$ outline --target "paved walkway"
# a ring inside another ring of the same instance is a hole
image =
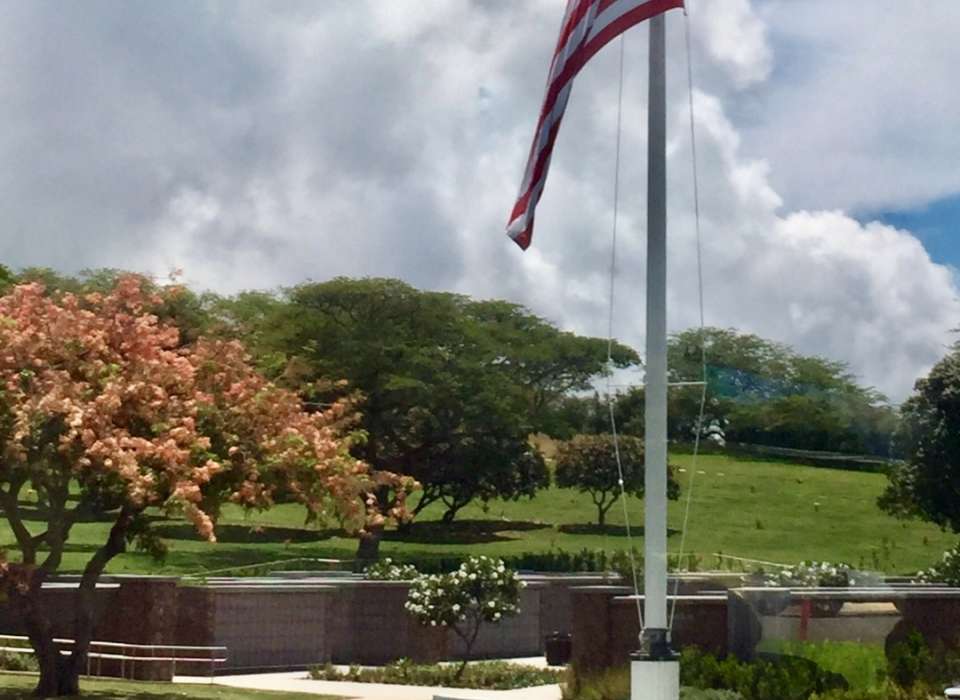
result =
[[[258,690],[272,690],[310,694],[332,695],[363,700],[560,700],[562,694],[558,684],[511,690],[482,690],[336,681],[311,680],[306,671],[272,673],[218,676],[213,679],[213,684],[226,686]],[[546,667],[545,659],[541,656],[527,659],[507,659],[513,662],[542,667]],[[210,679],[205,677],[176,676],[174,682],[199,683],[209,683]]]
[[[271,690],[311,694],[330,695],[369,700],[561,700],[560,685],[551,685],[499,691],[463,689],[352,682],[311,680],[305,671],[289,672],[227,676],[218,676],[212,681],[217,685],[259,690]],[[210,678],[177,676],[174,682],[209,683]]]

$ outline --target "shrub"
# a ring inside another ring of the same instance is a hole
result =
[[[843,690],[833,690],[822,693],[815,693],[810,696],[810,700],[943,700],[942,688],[937,688],[919,685],[909,689],[904,689],[891,683],[877,687]]]
[[[901,687],[907,689],[917,686],[941,686],[960,681],[960,650],[946,648],[940,643],[930,646],[918,631],[913,631],[904,641],[892,646],[888,654],[888,673],[892,681]]]
[[[918,572],[915,580],[925,583],[945,583],[951,586],[960,586],[960,543],[959,543],[951,549],[944,552],[940,562],[928,569]]]
[[[578,679],[573,671],[568,670],[567,682],[563,687],[562,700],[631,700],[629,667],[619,667]],[[729,690],[696,688],[685,686],[680,688],[680,700],[744,700],[740,694]]]
[[[838,674],[823,671],[812,661],[797,657],[773,655],[763,656],[752,662],[742,662],[731,655],[721,660],[710,654],[705,654],[694,648],[687,648],[681,654],[681,684],[700,688],[737,691],[745,700],[806,700],[812,693],[848,687],[844,678]]]
[[[419,574],[417,568],[410,564],[395,563],[391,558],[386,558],[370,565],[364,571],[365,578],[369,580],[402,581],[410,581],[415,579]]]
[[[731,656],[723,659],[701,652],[694,647],[683,650],[680,660],[680,680],[683,687],[681,700],[807,700],[817,693],[826,693],[845,689],[847,684],[841,676],[821,670],[814,662],[802,658],[785,656],[769,656],[750,662],[742,662]],[[580,676],[575,669],[569,670],[563,700],[626,700],[630,699],[629,668],[622,667],[594,675]]]
[[[503,617],[517,614],[519,610],[519,593],[523,585],[515,572],[506,568],[502,560],[481,556],[469,557],[455,572],[447,574],[421,575],[414,579],[405,604],[406,610],[412,614],[424,625],[449,627],[466,645],[464,660],[457,674],[463,672],[482,623],[498,623]]]
[[[0,670],[9,671],[29,671],[34,672],[38,670],[38,665],[33,654],[25,654],[0,651]]]
[[[828,640],[816,642],[789,640],[770,640],[761,642],[761,651],[807,658],[814,662],[823,670],[838,673],[845,678],[852,688],[874,688],[887,676],[887,660],[882,643],[868,643]]]
[[[855,570],[849,564],[809,561],[804,561],[794,566],[783,569],[765,576],[764,585],[774,587],[845,587],[856,585]]]

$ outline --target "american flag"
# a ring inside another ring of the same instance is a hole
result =
[[[568,0],[558,40],[549,71],[546,91],[518,198],[511,213],[506,232],[522,249],[528,248],[532,237],[535,209],[543,191],[553,147],[570,93],[574,78],[587,61],[611,40],[634,25],[670,9],[683,7],[683,0]]]

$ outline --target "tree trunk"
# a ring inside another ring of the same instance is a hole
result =
[[[597,504],[598,510],[598,528],[602,531],[605,526],[605,516],[609,506],[605,506],[604,504]]]
[[[71,694],[77,694],[79,690],[79,676],[86,666],[90,645],[94,634],[96,585],[106,566],[116,556],[126,550],[126,533],[139,511],[124,506],[119,514],[111,529],[107,542],[97,551],[85,567],[78,592],[74,625],[74,644],[72,653],[61,675],[61,685],[71,688]]]
[[[371,526],[360,535],[356,557],[356,566],[358,570],[362,570],[367,565],[371,564],[379,559],[379,547],[383,534],[383,525]]]
[[[21,610],[28,637],[34,650],[40,671],[40,676],[34,692],[35,696],[43,698],[76,694],[77,688],[69,684],[65,672],[67,663],[54,639],[53,626],[43,606],[41,598],[42,585],[46,578],[45,572],[34,570],[26,591],[14,589],[10,594],[15,607]]]
[[[441,520],[444,524],[448,525],[453,522],[458,512],[470,502],[471,498],[463,499],[458,499],[454,497],[450,499],[444,498],[441,499],[447,509],[442,515]]]
[[[356,556],[355,568],[361,570],[367,565],[379,560],[379,548],[383,535],[384,525],[370,525],[360,536]],[[374,492],[379,513],[387,513],[393,504],[390,487],[386,486],[380,486]]]
[[[451,524],[454,520],[459,508],[455,508],[451,506],[444,512],[441,518],[442,523],[446,525]]]
[[[397,523],[397,531],[400,533],[409,533],[412,525],[418,515],[427,507],[439,499],[439,495],[430,491],[426,486],[422,492],[417,504],[410,513],[411,519],[401,521]]]

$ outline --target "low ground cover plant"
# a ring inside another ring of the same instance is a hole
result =
[[[461,671],[459,664],[418,664],[406,659],[402,659],[382,667],[364,668],[353,666],[346,670],[340,670],[330,664],[310,668],[310,677],[315,680],[344,681],[501,690],[529,687],[560,682],[564,676],[562,671],[546,669],[500,661],[481,661],[465,664]]]

